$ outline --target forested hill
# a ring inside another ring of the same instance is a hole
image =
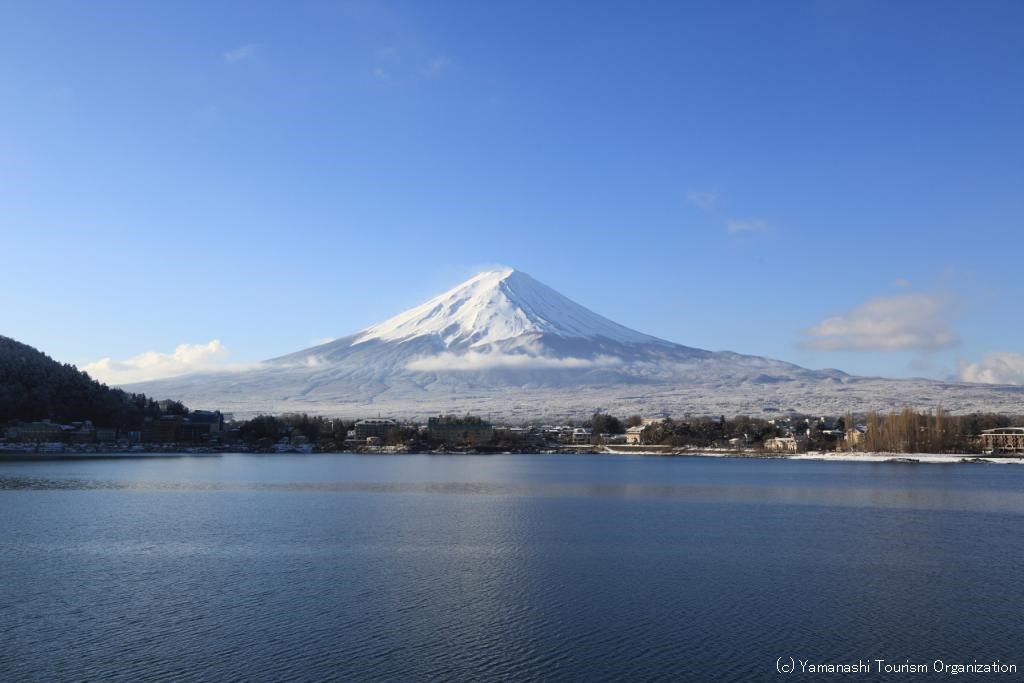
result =
[[[0,423],[16,420],[28,421],[46,419],[62,423],[74,421],[91,420],[96,426],[109,427],[138,428],[146,415],[159,416],[160,410],[156,402],[142,394],[132,394],[119,389],[113,389],[92,379],[72,365],[59,363],[37,349],[4,336],[0,336]]]

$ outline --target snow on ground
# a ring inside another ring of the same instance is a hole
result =
[[[875,453],[810,452],[791,455],[769,454],[752,451],[740,451],[720,449],[706,449],[674,452],[663,450],[642,451],[638,450],[617,450],[615,446],[611,446],[606,449],[610,454],[625,455],[726,458],[745,458],[840,462],[907,462],[953,464],[965,461],[999,464],[1024,464],[1024,458],[987,457],[968,454],[940,454],[918,453],[909,454]]]
[[[911,460],[923,463],[958,463],[965,459],[972,461],[999,464],[1024,464],[1024,458],[1013,458],[993,457],[959,454],[935,454],[921,453],[905,454],[883,453],[848,453],[812,452],[787,456],[787,459],[794,460],[842,461],[847,462],[886,462],[896,460]]]

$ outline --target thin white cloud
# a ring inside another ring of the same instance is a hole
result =
[[[993,352],[988,354],[978,362],[963,362],[960,366],[959,377],[962,381],[991,384],[997,384],[1020,385],[1024,384],[1024,355],[1012,352]]]
[[[711,211],[717,206],[720,196],[718,192],[714,190],[700,190],[691,188],[686,191],[685,196],[686,201],[692,205],[704,211]]]
[[[442,78],[452,69],[454,63],[450,57],[442,53],[435,54],[431,56],[408,46],[401,48],[395,45],[388,45],[377,48],[374,52],[369,72],[378,82],[399,84],[427,80],[434,80]]]
[[[240,46],[231,50],[225,51],[222,55],[223,60],[228,63],[234,63],[252,59],[256,57],[261,47],[259,44],[252,43]]]
[[[952,307],[948,297],[936,294],[913,293],[887,297],[879,297],[868,301],[845,313],[825,319],[804,333],[811,338],[801,342],[805,348],[828,351],[854,350],[861,351],[934,351],[951,346],[958,342],[958,336],[951,325]]]
[[[228,349],[218,340],[213,340],[205,344],[180,344],[171,353],[163,353],[156,351],[148,351],[121,361],[107,357],[87,364],[81,368],[94,378],[109,384],[117,385],[161,379],[201,371],[218,371],[247,369],[252,365],[232,364],[227,363]]]
[[[439,55],[427,61],[423,69],[424,75],[428,78],[439,78],[448,70],[451,65],[451,60],[447,56]]]
[[[746,232],[762,232],[767,230],[769,226],[764,220],[755,218],[753,219],[730,219],[726,221],[725,226],[727,230],[730,234],[734,234]]]
[[[463,354],[445,352],[432,356],[422,357],[409,362],[406,367],[408,370],[427,372],[448,371],[474,371],[496,369],[565,369],[611,367],[623,364],[618,357],[604,355],[589,359],[569,357],[565,358],[556,358],[524,354],[488,353],[471,351]]]
[[[401,53],[398,47],[393,45],[379,47],[375,52],[375,55],[378,60],[382,62],[394,64],[401,62]]]
[[[392,81],[397,71],[401,68],[402,56],[398,47],[393,45],[376,48],[374,55],[375,64],[371,70],[373,77],[384,84]]]

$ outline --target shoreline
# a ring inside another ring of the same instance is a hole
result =
[[[341,451],[317,452],[260,452],[239,450],[201,451],[169,451],[165,450],[143,451],[18,451],[8,450],[0,451],[0,462],[114,459],[118,460],[170,458],[214,458],[226,455],[244,455],[256,457],[271,455],[300,455],[311,456],[341,454],[385,457],[391,455],[456,455],[463,457],[498,455],[599,455],[720,458],[739,459],[906,464],[1024,464],[1024,457],[1000,457],[980,454],[890,453],[857,453],[811,452],[790,454],[713,450],[688,451],[640,450],[619,451],[606,449],[601,451],[539,452],[510,451],[478,453],[468,452],[441,452],[421,451],[376,453],[372,452]]]

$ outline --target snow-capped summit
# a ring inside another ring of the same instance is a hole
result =
[[[655,338],[624,327],[585,308],[522,272],[511,268],[501,268],[480,273],[452,289],[418,306],[371,327],[356,335],[353,345],[375,340],[394,342],[427,335],[438,335],[446,348],[477,348],[526,335],[555,335],[563,338],[604,339],[626,344],[666,343]]]

